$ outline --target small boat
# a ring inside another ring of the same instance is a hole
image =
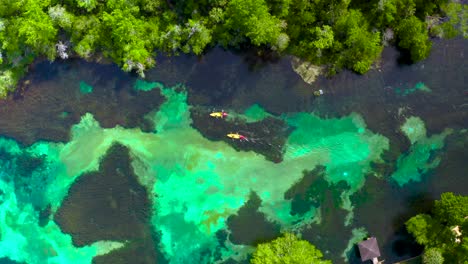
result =
[[[228,136],[226,137],[230,137],[229,138],[238,140],[242,141],[246,140],[244,141],[248,141],[247,137],[244,136],[238,133],[230,133],[226,135]]]
[[[210,113],[211,118],[212,117],[219,118],[223,118],[227,117],[228,114],[223,110],[220,112],[214,112]]]

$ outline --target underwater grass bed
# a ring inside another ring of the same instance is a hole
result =
[[[159,250],[170,263],[213,263],[228,259],[244,259],[253,250],[252,245],[234,245],[227,237],[221,241],[217,236],[218,231],[231,232],[227,223],[228,218],[237,214],[249,199],[253,191],[260,200],[258,210],[268,222],[278,226],[284,231],[298,231],[313,223],[320,223],[321,202],[316,203],[300,214],[292,214],[292,200],[284,198],[287,191],[304,177],[303,171],[322,166],[324,179],[330,186],[341,183],[338,205],[349,213],[342,223],[349,226],[353,221],[353,205],[348,197],[365,185],[365,176],[374,173],[371,164],[382,162],[380,155],[389,147],[388,139],[367,129],[362,117],[355,113],[341,118],[324,119],[310,113],[292,113],[274,118],[282,120],[292,129],[283,148],[283,162],[275,163],[255,152],[255,144],[263,144],[261,139],[241,143],[253,145],[253,151],[238,151],[225,141],[210,141],[191,126],[190,107],[187,103],[187,95],[182,86],[172,88],[139,80],[136,84],[143,92],[158,88],[167,99],[157,110],[146,117],[154,123],[154,132],[144,132],[137,128],[102,128],[89,112],[82,116],[80,122],[72,127],[71,141],[64,143],[38,142],[27,148],[19,146],[14,140],[0,139],[0,149],[2,155],[0,185],[2,193],[0,207],[0,229],[2,233],[0,244],[0,257],[7,257],[15,261],[33,263],[90,263],[93,258],[123,248],[132,241],[132,237],[107,240],[105,236],[90,245],[73,245],[70,235],[64,234],[54,220],[50,219],[44,227],[39,224],[39,213],[50,205],[52,214],[59,210],[71,187],[83,175],[101,170],[102,161],[111,146],[118,143],[128,149],[131,159],[131,165],[138,181],[148,192],[148,197],[151,202],[150,226],[159,237]],[[409,119],[402,128],[415,146],[399,159],[397,172],[391,177],[400,183],[422,179],[414,173],[424,173],[421,167],[433,168],[435,160],[429,161],[429,155],[420,155],[422,151],[433,151],[443,146],[443,139],[448,132],[426,139],[423,122],[415,117]],[[257,105],[245,112],[257,121],[271,117]],[[412,152],[420,158],[413,163]]]

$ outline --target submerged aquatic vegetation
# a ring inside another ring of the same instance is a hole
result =
[[[446,129],[440,134],[427,137],[424,123],[419,117],[409,117],[401,128],[412,144],[408,153],[400,155],[397,161],[397,170],[390,176],[401,186],[411,181],[421,181],[423,175],[431,169],[435,168],[439,164],[440,160],[436,153],[439,149],[443,148],[446,136],[452,133],[452,129]]]
[[[259,210],[268,220],[286,230],[297,230],[319,219],[319,208],[314,207],[302,214],[292,214],[292,200],[284,199],[286,191],[302,178],[304,170],[311,170],[320,165],[325,166],[324,178],[330,185],[345,181],[348,187],[341,194],[341,207],[351,212],[353,207],[348,197],[364,185],[366,175],[372,171],[371,162],[381,162],[380,155],[388,146],[388,139],[367,130],[363,120],[358,114],[336,119],[323,119],[311,113],[298,113],[278,118],[295,128],[286,141],[284,159],[281,163],[274,163],[252,151],[238,151],[224,141],[210,141],[192,127],[187,96],[182,87],[167,88],[145,83],[144,87],[158,87],[166,98],[159,111],[148,116],[155,124],[154,132],[144,132],[137,128],[102,128],[90,113],[83,115],[80,122],[72,127],[71,141],[64,143],[40,142],[23,149],[13,141],[1,140],[9,146],[4,149],[5,155],[20,155],[25,152],[44,159],[43,165],[31,167],[34,171],[46,171],[51,178],[44,185],[44,202],[40,204],[42,210],[50,203],[52,213],[56,212],[74,181],[85,173],[98,171],[102,157],[116,141],[128,148],[132,159],[132,167],[139,182],[147,188],[149,197],[152,202],[151,225],[160,236],[160,250],[171,263],[186,263],[192,261],[199,263],[208,263],[232,257],[241,258],[252,250],[247,247],[235,246],[228,240],[220,241],[216,235],[218,231],[229,232],[226,218],[237,213],[246,202],[253,190],[261,200]],[[38,227],[38,212],[33,210],[29,200],[16,205],[15,186],[2,174],[0,181],[6,187],[2,189],[9,202],[0,204],[0,211],[5,212],[11,211],[25,215],[17,219],[29,219],[28,222],[3,221],[2,232],[7,232],[5,243],[15,240],[15,250],[0,250],[0,257],[5,256],[14,260],[38,263],[55,258],[42,254],[44,248],[51,248],[53,255],[73,257],[69,250],[87,256],[80,259],[85,263],[89,263],[91,258],[104,252],[103,244],[110,250],[125,245],[110,242],[94,244],[77,249],[71,244],[70,236],[62,234],[53,220],[44,227]],[[35,243],[42,250],[32,250],[17,241],[28,241],[34,237],[43,239],[51,244]],[[51,227],[57,235],[47,233]]]
[[[431,89],[426,86],[423,82],[419,82],[415,84],[414,87],[405,87],[397,88],[396,87],[395,92],[397,95],[406,96],[410,94],[414,93],[418,91],[425,92],[431,92]]]

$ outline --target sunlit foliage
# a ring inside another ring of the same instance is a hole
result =
[[[285,233],[284,235],[270,242],[261,244],[259,245],[253,255],[251,262],[253,264],[301,264],[305,263],[324,264],[331,264],[331,261],[322,259],[322,254],[316,247],[305,240],[301,240],[293,234],[289,233]]]
[[[11,71],[14,84],[34,58],[44,57],[50,60],[77,57],[93,60],[103,55],[111,59],[126,71],[134,71],[143,76],[145,70],[157,64],[154,59],[157,52],[162,51],[171,54],[188,53],[200,55],[209,47],[220,45],[226,48],[240,48],[255,46],[259,49],[292,54],[318,65],[324,65],[333,73],[345,68],[364,74],[380,56],[384,44],[395,44],[408,51],[413,61],[424,59],[430,53],[431,43],[428,37],[428,28],[433,36],[451,37],[459,33],[467,37],[467,7],[463,4],[446,0],[313,0],[187,0],[179,1],[167,0],[68,0],[64,1],[50,0],[2,0],[0,7],[0,68],[2,72]],[[3,91],[12,90],[2,86]]]
[[[413,217],[406,222],[407,231],[415,237],[417,243],[425,246],[425,250],[423,262],[428,264],[441,263],[445,260],[445,263],[466,263],[468,260],[468,242],[466,235],[468,232],[468,196],[455,195],[452,193],[443,193],[440,200],[436,201],[431,214],[419,214]]]

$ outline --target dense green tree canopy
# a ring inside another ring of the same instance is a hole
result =
[[[264,0],[231,0],[227,6],[225,17],[227,18],[223,27],[227,38],[224,42],[228,43],[237,44],[236,42],[240,40],[237,36],[245,36],[255,45],[274,45],[277,41],[282,29],[280,20],[269,13],[268,7]]]
[[[409,50],[411,54],[411,59],[414,61],[418,61],[423,59],[427,57],[430,51],[431,47],[431,43],[428,38],[428,31],[426,25],[417,18],[415,16],[411,16],[402,20],[397,28],[398,37],[400,38],[398,45],[401,47]]]
[[[442,264],[444,261],[444,259],[440,250],[436,248],[430,248],[425,251],[422,258],[422,262],[425,264]]]
[[[450,193],[443,193],[439,201],[436,201],[431,215],[425,214],[420,214],[413,217],[406,222],[406,226],[409,233],[413,235],[418,243],[425,246],[425,252],[423,257],[424,263],[443,263],[445,258],[446,263],[468,263],[468,241],[466,237],[468,230],[468,196],[461,196]]]
[[[92,59],[101,54],[110,58],[127,71],[135,71],[143,76],[144,70],[157,64],[154,60],[157,51],[162,51],[175,54],[182,52],[200,55],[210,46],[221,45],[227,48],[238,48],[250,45],[283,53],[288,53],[327,67],[333,72],[345,67],[360,73],[366,72],[379,57],[384,44],[393,43],[408,51],[414,61],[424,59],[430,52],[429,30],[433,36],[453,36],[458,31],[467,37],[467,6],[457,2],[446,0],[239,0],[98,0],[2,0],[0,6],[0,78],[0,96],[13,89],[15,83],[33,59],[41,56],[53,61],[57,57],[64,59],[73,56]],[[449,20],[440,17],[449,16]]]
[[[251,262],[253,264],[302,264],[306,263],[323,264],[331,264],[331,261],[322,259],[322,253],[311,244],[305,240],[301,240],[291,233],[285,233],[284,235],[270,242],[259,245],[253,255]]]
[[[359,73],[364,73],[368,71],[371,65],[379,56],[383,48],[380,37],[380,33],[371,31],[367,22],[360,11],[351,9],[350,11],[342,15],[337,21],[335,27],[337,32],[342,33],[336,37],[341,37],[341,42],[335,42],[335,47],[344,51],[340,55],[340,60],[343,61],[344,65]]]

